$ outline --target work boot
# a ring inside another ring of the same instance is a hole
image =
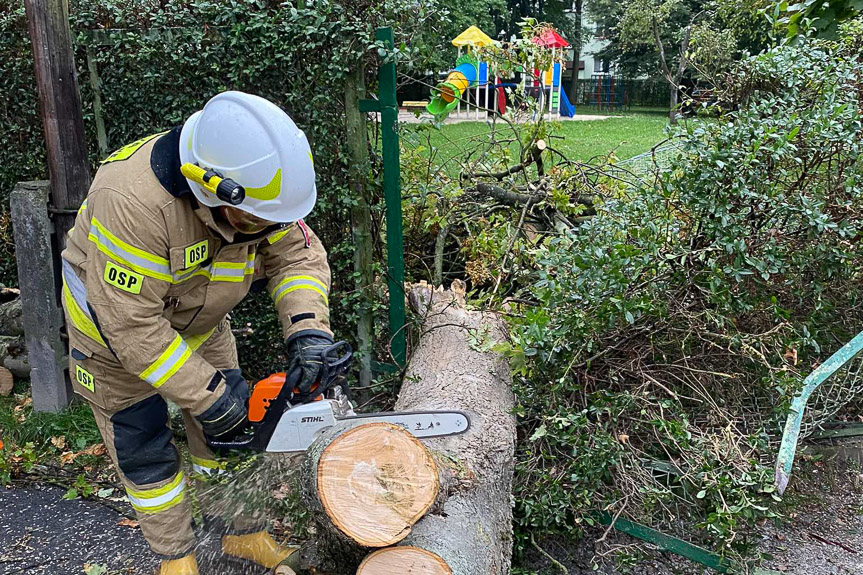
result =
[[[271,570],[276,575],[290,575],[294,573],[290,559],[297,549],[280,546],[266,530],[255,533],[243,535],[226,535],[222,537],[222,549],[225,554],[237,558],[247,560]]]
[[[199,575],[199,572],[194,553],[192,553],[182,558],[173,560],[163,560],[158,575]]]

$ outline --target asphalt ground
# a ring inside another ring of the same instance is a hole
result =
[[[34,486],[23,489],[0,489],[0,575],[81,575],[85,573],[85,565],[99,565],[107,567],[107,573],[126,574],[154,574],[157,561],[149,549],[139,529],[118,525],[124,516],[104,505],[86,500],[63,500],[64,490],[53,486]]]
[[[65,490],[54,486],[31,485],[24,488],[0,489],[0,575],[153,575],[160,563],[150,550],[138,527],[125,526],[121,523],[133,514],[127,503],[110,502],[123,514],[105,504],[82,499],[64,500]],[[262,569],[229,563],[219,554],[219,536],[198,532],[199,542],[196,550],[202,575],[261,575]]]

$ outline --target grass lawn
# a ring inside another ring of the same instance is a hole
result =
[[[658,114],[632,114],[614,116],[604,120],[576,121],[564,121],[556,124],[550,145],[571,159],[585,162],[594,157],[604,155],[614,151],[619,159],[625,159],[647,151],[658,142],[665,138],[664,129],[667,124],[666,116]],[[440,159],[444,160],[476,149],[488,136],[490,129],[484,122],[464,122],[444,125],[440,131],[431,130],[431,144],[440,150]],[[508,138],[510,131],[508,125],[499,123],[497,127],[499,139]],[[401,127],[410,131],[410,125]]]

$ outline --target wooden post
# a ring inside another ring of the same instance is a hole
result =
[[[360,110],[359,101],[366,92],[363,62],[359,60],[350,67],[345,83],[345,114],[347,134],[346,143],[351,161],[350,168],[350,185],[354,202],[351,209],[352,229],[354,244],[354,270],[357,278],[356,285],[360,295],[357,323],[357,341],[359,350],[360,366],[359,380],[360,388],[368,389],[372,382],[372,370],[371,365],[373,350],[374,320],[372,306],[373,299],[372,288],[374,279],[372,219],[370,211],[368,187],[370,168],[367,131],[366,114]]]
[[[13,226],[26,346],[31,367],[30,375],[34,408],[39,411],[58,411],[68,405],[72,393],[65,371],[67,366],[65,347],[60,335],[63,324],[63,316],[58,299],[51,237],[52,229],[47,210],[49,183],[45,181],[18,183],[11,194],[10,202]]]
[[[40,109],[43,121],[53,207],[58,211],[55,218],[57,247],[61,251],[65,246],[65,236],[74,223],[77,208],[85,197],[91,181],[85,141],[81,101],[75,68],[75,59],[66,0],[24,0],[30,36],[33,48],[35,73],[40,101]]]
[[[99,153],[100,160],[108,156],[108,147],[106,130],[103,116],[100,83],[97,66],[94,53],[92,47],[88,45],[86,50],[86,54],[89,76],[89,80],[93,95],[93,110],[96,127]]]

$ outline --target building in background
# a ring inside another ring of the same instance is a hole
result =
[[[585,13],[583,17],[583,27],[591,32],[582,48],[578,65],[579,73],[579,79],[590,79],[596,76],[607,76],[614,75],[614,68],[613,63],[599,58],[597,54],[609,44],[605,37],[605,31],[603,27],[591,20],[589,14]],[[571,78],[573,53],[571,49],[568,56],[569,61],[567,67],[568,72],[565,77]]]

